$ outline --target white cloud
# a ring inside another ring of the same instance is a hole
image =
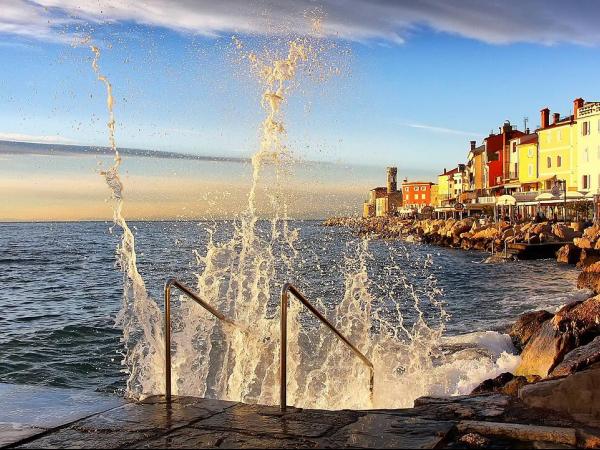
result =
[[[450,134],[464,136],[470,136],[477,137],[484,136],[480,133],[459,130],[431,125],[412,123],[406,123],[401,125],[412,128],[419,129],[431,132],[446,134]]]
[[[68,25],[85,23],[96,24],[129,21],[145,25],[163,27],[184,32],[212,36],[230,32],[266,34],[286,31],[309,32],[305,13],[319,7],[324,13],[323,31],[328,35],[358,41],[373,39],[400,43],[421,27],[496,44],[530,42],[543,44],[566,43],[596,45],[600,43],[600,2],[585,0],[574,3],[561,0],[523,0],[511,3],[498,0],[344,0],[323,0],[319,2],[312,0],[102,0],[87,1],[73,0],[0,0],[0,34],[14,34],[33,39],[52,40],[65,40],[65,30]]]
[[[34,143],[57,144],[76,144],[76,142],[70,139],[57,135],[33,135],[17,133],[0,132],[0,140],[7,141]]]

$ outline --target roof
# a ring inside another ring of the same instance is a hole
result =
[[[519,145],[537,143],[538,141],[538,137],[537,133],[532,133],[527,135],[520,137]]]
[[[405,181],[401,184],[404,186],[405,185],[413,185],[417,184],[422,185],[424,184],[431,185],[435,184],[433,182],[423,181]]]
[[[485,145],[483,144],[479,146],[472,150],[475,156],[476,155],[483,153],[485,150]]]
[[[374,187],[376,188],[372,188],[371,191],[377,191],[386,190],[387,192],[387,187]]]
[[[457,167],[453,169],[444,173],[443,173],[438,176],[451,175],[452,175],[459,172],[459,168]]]

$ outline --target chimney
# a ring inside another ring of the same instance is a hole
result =
[[[526,135],[530,134],[530,129],[527,127],[525,130],[525,134],[528,134]]]
[[[392,193],[397,192],[397,168],[395,167],[388,167],[387,170],[387,193]]]
[[[476,145],[476,141],[472,140],[471,142],[470,140],[470,149],[473,150],[475,149]]]
[[[560,114],[558,113],[553,113],[553,125],[556,125],[560,120]]]
[[[446,174],[447,173],[447,169],[445,167],[444,170],[443,174]]]
[[[549,125],[549,116],[550,112],[549,108],[545,108],[540,111],[541,115],[541,127],[539,128],[543,129],[547,128]]]
[[[578,98],[574,100],[573,105],[573,116],[574,120],[577,120],[578,116],[578,109],[584,106],[584,101],[582,98]]]

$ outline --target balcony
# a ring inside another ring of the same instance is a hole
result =
[[[482,204],[495,204],[496,202],[496,197],[492,196],[483,196],[477,198],[477,203]]]

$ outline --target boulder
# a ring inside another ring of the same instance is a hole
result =
[[[577,262],[577,267],[582,269],[600,261],[600,256],[594,250],[586,249],[581,249],[580,258],[578,264]]]
[[[554,317],[549,321],[556,330],[565,334],[570,334],[575,340],[576,346],[588,343],[595,337],[600,335],[600,296],[595,296],[581,302],[576,302],[566,306],[556,313]]]
[[[476,433],[467,433],[458,438],[458,442],[462,444],[468,448],[487,448],[490,444],[490,439],[487,438]]]
[[[533,335],[538,332],[544,322],[552,318],[553,314],[552,314],[544,310],[522,314],[512,326],[508,334],[509,334],[514,344],[517,349],[523,349]]]
[[[552,233],[552,228],[548,222],[547,222],[536,224],[529,228],[530,233],[540,235],[538,234],[545,233],[547,234]]]
[[[502,387],[507,383],[514,379],[515,377],[512,373],[506,372],[501,374],[495,378],[485,380],[470,393],[473,394],[478,394],[495,392],[499,392]]]
[[[577,282],[577,288],[582,289],[589,289],[596,294],[600,294],[600,273],[582,271],[579,275]]]
[[[595,224],[590,227],[586,228],[583,232],[583,236],[593,242],[599,240],[600,236],[600,224]]]
[[[566,354],[562,362],[553,369],[550,375],[553,377],[559,377],[566,376],[586,368],[595,363],[600,362],[600,336],[597,336],[596,338],[586,345],[577,348]]]
[[[575,339],[572,333],[559,330],[551,320],[546,320],[530,339],[524,348],[521,357],[521,361],[515,372],[515,375],[527,376],[532,375],[536,375],[542,377],[546,377],[557,364],[561,362],[565,354],[575,348]]]
[[[596,363],[586,370],[575,373],[567,377],[543,381],[525,386],[519,391],[519,397],[527,406],[552,410],[563,413],[567,413],[580,422],[597,426],[600,419],[600,363]]]
[[[584,249],[591,249],[594,247],[591,240],[587,237],[583,237],[574,239],[574,244],[578,247]]]
[[[557,252],[557,260],[559,263],[570,264],[576,264],[580,259],[581,249],[573,244],[566,244],[560,248]]]
[[[571,228],[563,224],[554,224],[552,227],[552,234],[562,241],[573,241],[573,239],[581,237],[582,233]]]

